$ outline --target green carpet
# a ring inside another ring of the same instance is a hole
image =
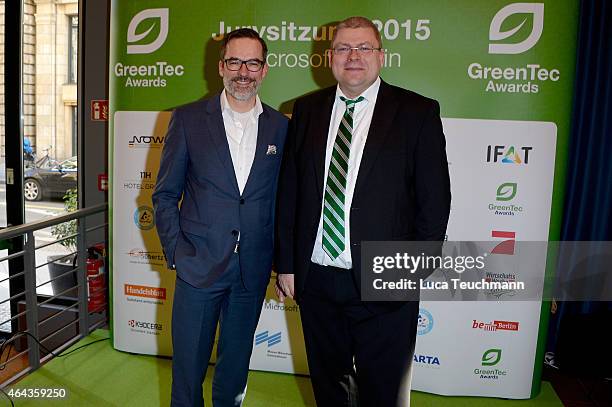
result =
[[[171,359],[149,356],[136,355],[114,350],[109,341],[103,341],[84,348],[64,357],[55,358],[33,373],[24,378],[12,387],[16,389],[37,388],[65,388],[68,394],[66,400],[13,398],[16,406],[110,406],[168,406],[170,401]],[[248,390],[244,405],[248,407],[295,406],[315,406],[309,378],[286,374],[251,371],[249,375]],[[470,397],[446,397],[417,392],[412,393],[412,406],[467,406],[471,407],[508,406],[524,407],[539,406],[563,406],[549,383],[544,382],[539,396],[531,400],[510,400]],[[108,337],[108,331],[98,330],[72,347],[75,348],[89,342]],[[205,383],[205,390],[207,406],[211,406],[210,398],[211,379],[214,367],[210,366]],[[0,393],[0,406],[9,405],[8,401]]]

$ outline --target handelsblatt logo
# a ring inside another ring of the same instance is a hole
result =
[[[162,300],[166,299],[166,288],[157,287],[145,286],[129,284],[124,284],[124,294],[127,296],[134,296]]]
[[[532,16],[533,25],[530,34],[522,41],[515,43],[489,43],[489,54],[519,54],[525,52],[533,47],[538,41],[542,35],[544,22],[544,3],[514,3],[506,6],[499,10],[493,18],[490,25],[489,36],[489,41],[501,41],[506,40],[514,35],[521,30],[527,21],[527,17],[524,18],[522,22],[513,28],[506,31],[502,31],[502,25],[509,17],[518,14],[527,14]]]
[[[267,343],[267,348],[271,347],[281,342],[281,333],[280,331],[276,333],[270,334],[269,335],[269,331],[264,331],[257,334],[256,334],[255,338],[255,342],[256,346],[261,344],[263,343]]]
[[[146,54],[154,52],[163,45],[167,38],[169,27],[169,8],[157,8],[155,9],[146,9],[136,14],[132,19],[129,24],[127,32],[127,54]],[[157,38],[148,43],[140,44],[134,44],[149,36],[156,24],[152,23],[148,29],[143,32],[137,33],[136,30],[143,21],[159,19],[159,32]]]
[[[493,366],[499,363],[501,359],[501,355],[502,351],[501,349],[489,349],[483,353],[482,360],[482,366]]]
[[[513,199],[516,195],[517,191],[517,183],[513,183],[507,182],[508,183],[503,183],[498,186],[496,193],[496,201],[509,201]]]

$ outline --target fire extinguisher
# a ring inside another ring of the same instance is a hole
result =
[[[106,282],[104,268],[104,262],[98,255],[95,248],[88,248],[88,256],[86,261],[88,293],[88,312],[103,312],[106,308]]]

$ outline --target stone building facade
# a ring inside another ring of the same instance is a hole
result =
[[[51,157],[61,160],[76,155],[77,58],[78,42],[78,0],[23,0],[23,54],[22,58],[23,80],[23,88],[24,136],[28,138],[39,156],[44,155],[47,148]],[[0,137],[1,155],[5,156],[4,99],[4,85],[3,78],[0,87]],[[1,69],[4,70],[4,14],[0,21],[0,41],[2,45],[0,52]],[[0,1],[0,11],[3,15],[5,1]]]

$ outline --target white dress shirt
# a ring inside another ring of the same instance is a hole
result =
[[[263,112],[262,103],[257,95],[254,108],[247,112],[243,113],[236,112],[232,110],[227,99],[226,92],[224,89],[221,95],[220,100],[223,120],[230,152],[236,178],[241,195],[244,190],[254,160],[257,143],[258,123],[259,115]]]
[[[359,169],[376,102],[381,79],[377,78],[375,82],[359,96],[364,96],[364,100],[356,104],[353,116],[353,128],[348,165],[347,181],[344,206],[345,220],[345,250],[333,261],[323,249],[323,216],[321,215],[316,238],[312,254],[311,261],[317,264],[348,269],[352,268],[350,233],[350,210]],[[341,96],[347,98],[338,85],[333,107],[327,142],[323,191],[323,197],[326,186],[329,167],[332,152],[339,126],[346,109],[346,104],[340,98]],[[322,214],[324,202],[324,198],[321,209]]]

